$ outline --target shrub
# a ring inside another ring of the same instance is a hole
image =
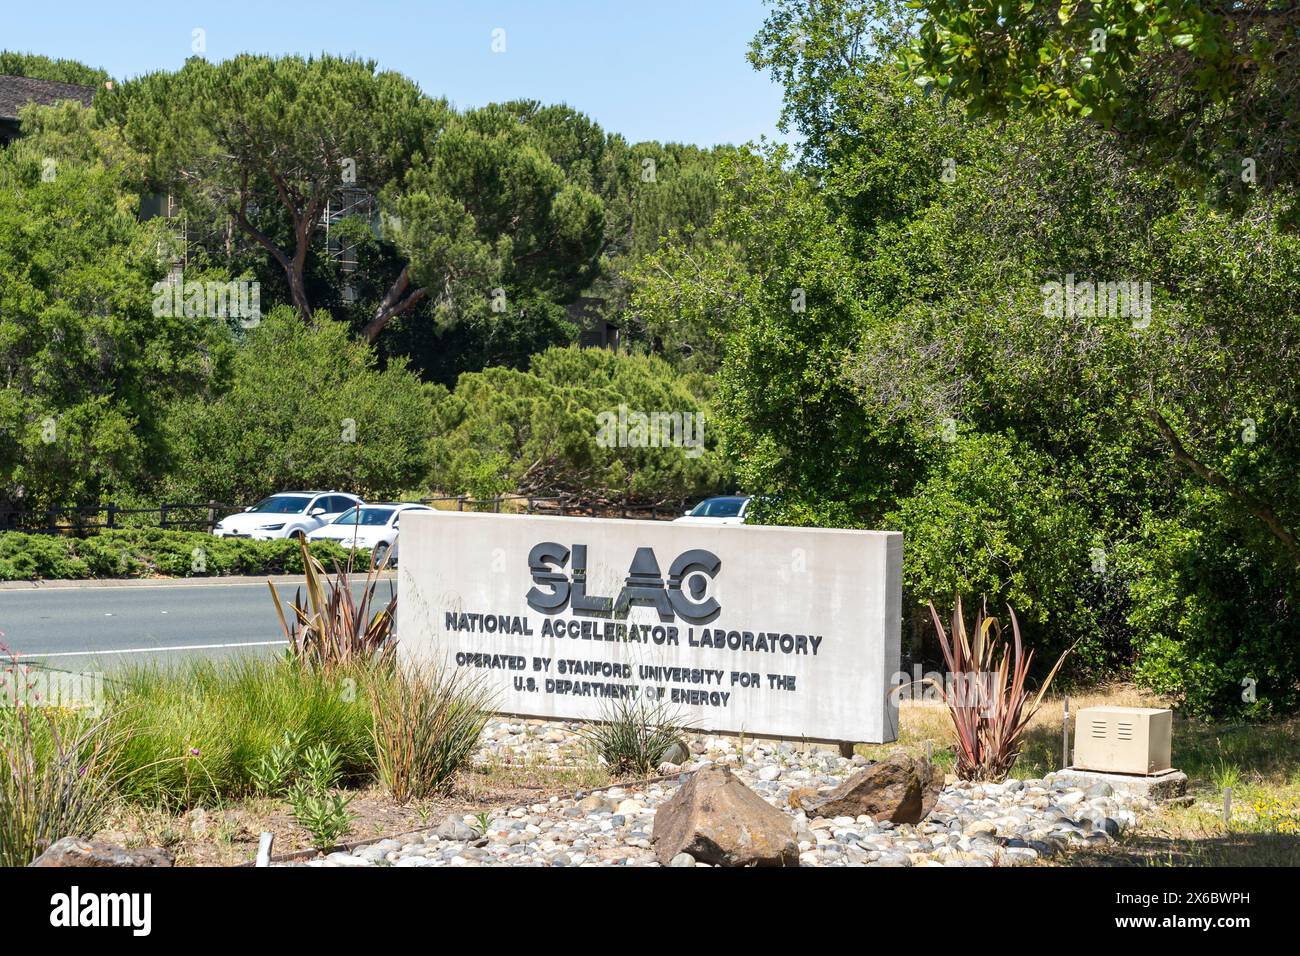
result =
[[[303,573],[303,556],[297,542],[289,540],[260,541],[218,538],[204,532],[140,528],[107,530],[83,539],[51,535],[8,532],[0,534],[0,580],[74,579],[136,577],[159,575],[186,577],[243,574]],[[334,541],[317,541],[310,543],[310,553],[320,561],[342,561],[349,553]]]
[[[1194,511],[1175,520],[1146,522],[1141,540],[1132,544],[1123,555],[1131,592],[1135,681],[1177,700],[1183,713],[1202,718],[1268,719],[1300,709],[1300,646],[1294,638],[1300,627],[1300,583],[1294,566],[1284,557],[1269,558],[1269,551],[1242,530]]]
[[[373,348],[356,340],[346,325],[320,313],[309,327],[292,308],[278,306],[269,312],[235,355],[227,388],[174,403],[166,414],[167,434],[175,457],[162,491],[168,498],[187,500],[255,500],[269,488],[318,487],[352,491],[372,499],[382,499],[419,484],[427,468],[426,449],[432,426],[432,404],[425,386],[393,356],[380,371]]]
[[[965,780],[1003,780],[1020,755],[1024,733],[1069,650],[1058,658],[1032,701],[1026,683],[1034,652],[1024,653],[1016,613],[1008,606],[1013,638],[1010,648],[1002,638],[1001,622],[979,610],[971,637],[967,634],[960,596],[953,609],[951,637],[945,630],[932,602],[929,608],[953,685],[938,688],[953,721],[958,740],[956,775]]]
[[[615,776],[636,775],[644,777],[655,773],[670,748],[681,739],[686,727],[680,720],[677,712],[664,702],[637,698],[617,698],[605,706],[600,721],[585,728],[582,732],[589,746]]]
[[[399,804],[447,792],[456,773],[466,765],[475,750],[492,702],[482,682],[434,668],[415,666],[399,669],[390,681],[371,683],[374,744],[380,781]]]
[[[1085,585],[1095,577],[1089,570],[1091,530],[1088,518],[1054,474],[1051,462],[1028,447],[1002,435],[957,436],[936,468],[886,519],[886,525],[904,533],[904,586],[915,601],[936,594],[983,594],[993,603],[1016,606],[1041,645],[1054,654],[1078,642],[1087,658],[1082,662],[1095,668],[1103,664],[1097,624],[1085,601]]]
[[[340,755],[337,749],[329,744],[319,743],[302,751],[299,769],[301,776],[288,793],[291,811],[297,823],[311,833],[313,846],[322,851],[334,846],[350,829],[354,818],[347,808],[353,798],[328,792],[340,779]]]
[[[66,836],[90,836],[99,829],[114,798],[119,768],[114,758],[116,735],[108,717],[93,717],[21,704],[0,705],[0,867],[25,866],[57,840]]]

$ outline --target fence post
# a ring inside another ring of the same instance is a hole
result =
[[[465,495],[462,494],[457,497],[457,508],[458,512],[463,511],[463,507],[465,499]]]
[[[106,513],[106,528],[111,529],[115,528],[117,506],[111,502],[107,504]]]
[[[534,499],[531,497],[527,497],[527,513],[531,515],[534,513]]]
[[[168,521],[167,515],[168,511],[167,505],[163,504],[159,506],[160,522],[160,527],[165,529],[167,527]]]
[[[494,499],[494,513],[498,514],[501,512],[502,496],[498,495]]]
[[[213,528],[216,522],[216,505],[215,501],[209,500],[208,504],[207,529],[210,532]]]

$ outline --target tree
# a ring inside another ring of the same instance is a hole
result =
[[[720,333],[719,407],[725,443],[748,490],[774,495],[768,510],[783,523],[901,528],[907,541],[903,566],[909,606],[964,588],[1023,604],[1034,642],[1058,647],[1079,642],[1074,673],[1111,673],[1120,666],[1203,712],[1269,713],[1296,707],[1297,657],[1273,652],[1279,634],[1300,625],[1295,539],[1300,523],[1300,487],[1283,463],[1296,457],[1299,246],[1283,227],[1286,194],[1254,196],[1244,214],[1215,210],[1203,190],[1136,163],[1124,142],[1080,116],[966,114],[956,101],[925,95],[895,61],[911,30],[906,13],[888,4],[776,2],[751,58],[786,84],[785,123],[804,141],[797,164],[780,155],[750,158],[724,172],[723,199],[702,251],[672,243],[648,261],[634,298],[649,318],[696,338]],[[1239,680],[1256,674],[1269,689],[1248,709],[1241,704]],[[1237,599],[1262,620],[1233,627]],[[804,292],[802,313],[782,299],[793,286]]]
[[[0,508],[35,508],[98,503],[107,495],[136,494],[160,478],[167,462],[163,409],[173,400],[201,389],[229,351],[229,335],[222,325],[203,319],[151,314],[152,287],[167,271],[157,254],[163,233],[137,220],[138,190],[145,173],[145,159],[126,145],[116,130],[95,128],[90,111],[68,103],[55,108],[29,107],[23,113],[25,135],[0,154],[0,433]]]
[[[716,493],[729,475],[717,452],[706,379],[678,374],[659,358],[612,353],[601,349],[551,349],[533,357],[527,372],[497,367],[461,376],[454,391],[439,404],[437,437],[432,441],[432,485],[444,491],[486,497],[511,492],[542,496],[570,494],[587,501],[603,498],[613,502],[674,503],[691,496]],[[640,424],[636,415],[653,413],[669,415],[667,436],[648,419]]]
[[[396,361],[379,371],[371,347],[352,339],[345,325],[320,314],[306,327],[289,307],[279,306],[264,318],[235,356],[228,375],[200,395],[178,401],[167,410],[168,436],[176,461],[165,488],[169,494],[243,503],[288,487],[333,488],[380,499],[420,486],[427,467],[425,450],[432,428],[432,392]]]
[[[906,59],[920,83],[966,103],[973,114],[1000,117],[1012,110],[1082,117],[1123,134],[1135,152],[1159,162],[1177,161],[1240,195],[1247,186],[1295,188],[1300,167],[1300,140],[1295,131],[1300,119],[1300,9],[1290,0],[1179,0],[1175,2],[1019,3],[978,4],[960,0],[919,0],[924,17]]]
[[[400,184],[389,191],[387,200],[395,215],[397,244],[410,259],[406,273],[419,298],[431,293],[443,320],[448,323],[491,312],[499,315],[511,309],[511,296],[543,295],[558,303],[573,299],[594,273],[604,227],[604,206],[594,193],[567,179],[566,172],[547,154],[537,136],[512,107],[491,106],[460,116],[430,145],[426,159],[413,167]],[[372,342],[391,318],[390,310],[380,310],[362,333]]]
[[[0,75],[24,77],[91,87],[102,87],[110,78],[106,71],[70,59],[51,59],[41,55],[4,50],[0,52]]]
[[[158,72],[127,82],[102,96],[106,118],[123,125],[130,139],[153,158],[155,178],[196,208],[230,218],[242,233],[268,253],[283,269],[292,301],[305,323],[313,314],[306,284],[308,258],[328,201],[345,186],[355,186],[377,193],[404,173],[416,155],[445,124],[450,112],[445,102],[427,99],[413,82],[393,72],[377,72],[375,63],[331,56],[274,58],[244,54],[215,65],[194,57],[175,73]],[[377,307],[373,321],[384,322],[420,301],[410,290],[409,273],[403,269]],[[273,197],[274,209],[261,208],[260,197]]]

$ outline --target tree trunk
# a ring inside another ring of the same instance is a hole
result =
[[[411,308],[427,296],[427,288],[421,287],[406,293],[410,285],[409,264],[401,272],[377,307],[371,320],[363,329],[362,336],[366,342],[373,344],[386,326],[393,318]]]

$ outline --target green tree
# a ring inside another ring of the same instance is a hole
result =
[[[102,108],[109,119],[123,126],[132,142],[151,155],[156,182],[176,192],[188,206],[211,217],[224,217],[282,267],[292,301],[304,321],[310,321],[313,307],[307,288],[308,261],[327,203],[345,187],[356,186],[377,193],[404,173],[418,152],[444,126],[451,113],[445,102],[427,99],[413,82],[393,72],[379,72],[373,62],[332,56],[276,58],[244,54],[215,65],[194,57],[179,71],[152,73],[125,83],[102,95]],[[378,304],[373,321],[386,320],[417,303],[405,268]]]
[[[432,447],[432,485],[448,493],[467,493],[482,497],[511,492],[543,496],[569,493],[587,501],[602,498],[612,501],[671,502],[720,490],[729,474],[717,451],[706,378],[680,375],[659,358],[614,353],[601,349],[552,349],[534,356],[526,372],[497,367],[461,376],[454,391],[438,405],[438,428]],[[666,444],[662,430],[637,434],[635,413],[677,415],[668,425]],[[620,410],[630,426],[620,434]]]
[[[102,87],[110,78],[106,71],[70,59],[53,59],[36,54],[5,50],[0,52],[0,75],[24,77],[91,87]]]
[[[396,361],[380,372],[371,347],[352,339],[346,326],[320,313],[305,327],[288,306],[278,306],[266,316],[235,355],[228,377],[204,393],[169,407],[166,421],[175,464],[165,486],[168,495],[245,502],[278,490],[297,487],[346,490],[371,498],[390,497],[419,486],[427,467],[425,452],[432,429],[432,408],[437,388],[423,385]]]
[[[96,503],[110,495],[135,493],[159,479],[167,461],[163,411],[168,402],[202,389],[229,349],[225,326],[203,319],[151,314],[152,285],[164,277],[167,265],[159,260],[160,231],[137,221],[138,187],[145,175],[145,159],[128,147],[114,129],[96,129],[89,110],[69,104],[54,108],[30,107],[23,113],[25,136],[0,154],[0,365],[3,369],[0,414],[0,507],[45,507]]]
[[[446,324],[489,314],[501,315],[512,311],[511,298],[543,295],[555,302],[569,301],[589,280],[595,269],[604,226],[604,207],[597,195],[567,179],[564,169],[551,159],[534,133],[511,108],[491,106],[459,116],[429,147],[427,154],[386,197],[394,215],[396,243],[409,258],[410,279],[417,296],[432,295],[439,318]],[[380,310],[362,333],[372,342],[388,322],[387,310]]]
[[[1001,117],[1014,110],[1082,117],[1123,134],[1136,153],[1161,162],[1175,161],[1242,194],[1248,186],[1295,188],[1300,157],[1294,129],[1300,119],[1300,81],[1293,60],[1300,45],[1300,10],[1288,0],[1177,0],[1173,2],[1015,3],[981,4],[958,0],[918,0],[924,14],[907,60],[920,82],[965,103],[974,114]]]

